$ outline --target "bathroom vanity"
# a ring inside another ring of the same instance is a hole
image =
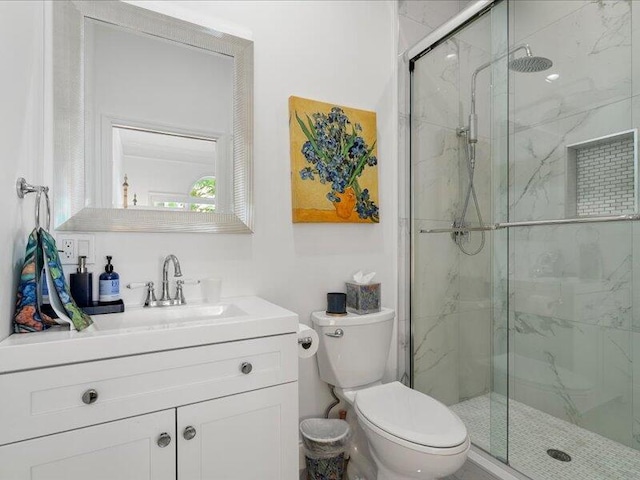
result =
[[[183,306],[160,309],[131,309],[125,313],[93,318],[96,324],[85,332],[54,331],[12,336],[0,343],[0,479],[102,479],[106,480],[235,479],[293,480],[298,474],[297,315],[256,297],[241,297],[216,305]]]

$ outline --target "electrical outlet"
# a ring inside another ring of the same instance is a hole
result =
[[[62,265],[77,265],[79,256],[85,256],[87,265],[95,264],[95,239],[94,235],[82,234],[70,234],[66,233],[62,234],[58,233],[56,236],[56,241]]]
[[[62,264],[67,264],[74,263],[76,259],[75,240],[68,238],[61,241],[59,247]]]

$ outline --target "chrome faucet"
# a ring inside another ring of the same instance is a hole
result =
[[[144,307],[161,307],[177,305],[184,305],[187,303],[184,296],[183,289],[183,285],[196,285],[200,283],[200,280],[183,280],[181,279],[176,281],[176,293],[174,298],[172,299],[169,292],[169,283],[168,272],[170,263],[173,263],[174,269],[174,277],[182,277],[180,263],[175,255],[171,254],[166,256],[163,263],[162,282],[162,296],[158,301],[155,295],[153,282],[134,282],[127,285],[127,288],[131,289],[144,287],[146,290],[146,297],[144,303]]]
[[[166,304],[176,304],[174,303],[169,303],[173,301],[172,300],[169,293],[169,288],[168,271],[170,262],[173,262],[174,270],[174,277],[182,277],[181,267],[179,261],[175,255],[171,254],[165,257],[163,265],[162,280],[162,294],[160,302],[170,302]],[[181,295],[177,294],[175,299],[178,303],[181,299]],[[183,302],[185,297],[182,297]]]

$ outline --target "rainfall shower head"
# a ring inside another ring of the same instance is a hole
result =
[[[535,56],[527,54],[526,56],[514,59],[509,61],[508,65],[511,70],[522,73],[532,73],[544,71],[552,67],[553,63],[549,58]]]
[[[476,80],[479,73],[488,68],[497,62],[508,57],[512,57],[515,53],[521,50],[525,50],[525,55],[521,57],[512,59],[508,61],[508,68],[513,71],[523,73],[532,73],[544,71],[552,67],[553,63],[550,59],[533,55],[529,44],[522,44],[513,48],[499,56],[479,66],[473,73],[471,79],[471,101],[469,119],[469,123],[466,132],[467,141],[471,148],[473,158],[475,155],[475,145],[478,140],[477,130],[478,126],[478,121],[476,113]]]

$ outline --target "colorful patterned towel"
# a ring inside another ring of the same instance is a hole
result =
[[[18,288],[18,297],[14,322],[14,332],[21,333],[43,330],[56,324],[55,320],[41,313],[39,306],[38,297],[40,273],[43,267],[43,263],[45,260],[54,283],[55,293],[49,285],[50,295],[57,294],[66,312],[76,329],[80,331],[92,324],[91,317],[84,313],[76,304],[71,296],[70,291],[64,276],[55,241],[43,228],[38,231],[34,230],[29,238],[20,284]]]
[[[43,254],[40,245],[38,232],[34,229],[28,239],[25,256],[17,293],[16,310],[14,316],[14,333],[25,333],[44,330],[56,324],[55,320],[49,316],[42,314],[38,298],[38,293],[40,290],[40,281],[42,277],[43,265]]]
[[[77,305],[71,296],[69,287],[65,279],[55,240],[46,230],[40,229],[40,238],[43,249],[45,261],[46,261],[54,283],[55,289],[66,312],[70,318],[76,330],[80,331],[88,327],[93,323],[91,317],[82,311]]]

